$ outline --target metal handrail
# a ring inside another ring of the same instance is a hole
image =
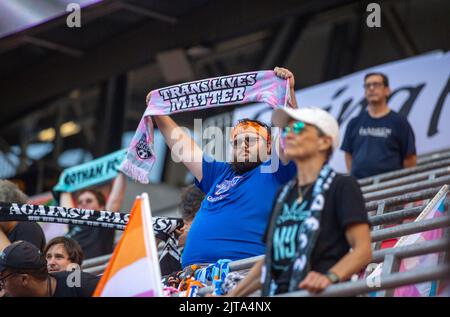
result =
[[[445,216],[437,218],[419,221],[420,222],[413,222],[405,224],[398,225],[394,227],[387,228],[378,230],[372,232],[372,242],[382,241],[388,239],[404,236],[417,233],[445,227],[450,226],[450,216]]]
[[[415,244],[402,246],[393,248],[390,248],[373,251],[371,263],[379,263],[383,262],[384,258],[389,255],[394,255],[401,259],[439,252],[448,251],[449,246],[449,241],[445,236],[444,238],[437,240],[426,241]]]
[[[433,162],[423,165],[419,165],[414,167],[406,168],[369,177],[357,180],[361,186],[366,186],[372,184],[377,184],[382,182],[421,172],[432,170],[441,167],[450,166],[450,158],[447,158],[441,161]]]
[[[428,189],[419,191],[396,196],[383,199],[366,202],[365,206],[367,211],[373,211],[377,209],[380,204],[384,204],[385,207],[389,207],[412,202],[420,201],[431,198],[437,193],[438,193],[441,187],[436,187]]]
[[[375,226],[392,223],[405,219],[418,216],[423,210],[425,207],[425,205],[421,205],[423,206],[419,206],[410,208],[406,208],[401,210],[389,212],[387,212],[381,215],[378,215],[370,216],[369,219],[371,226]]]
[[[338,297],[354,296],[382,290],[391,289],[407,285],[415,284],[430,281],[438,280],[450,274],[450,266],[445,264],[435,266],[422,268],[404,272],[391,274],[380,278],[380,285],[374,285],[366,279],[353,282],[348,282],[331,285],[322,292],[318,294],[312,294],[305,290],[276,295],[278,297]]]
[[[99,275],[103,274],[103,273],[107,267],[108,266],[108,262],[105,262],[107,263],[97,266],[92,267],[84,269],[83,270],[83,271],[94,275]]]
[[[434,253],[446,251],[449,247],[449,243],[448,239],[444,238],[439,240],[429,241],[422,242],[418,244],[404,246],[374,251],[372,257],[371,263],[380,263],[384,261],[385,257],[389,255],[393,255],[400,259],[405,258]],[[264,259],[264,255],[260,256],[247,259],[243,259],[248,261],[238,260],[242,263],[245,263],[245,265],[232,267],[233,262],[230,263],[230,271],[237,271],[245,269],[249,269],[259,260]],[[199,290],[198,294],[201,296],[211,293],[214,289],[212,286],[208,286]],[[353,284],[357,282],[355,282],[347,282]],[[338,285],[344,284],[343,282]],[[357,293],[352,295],[359,294]]]
[[[390,188],[382,190],[369,193],[363,194],[363,196],[366,202],[384,198],[390,197],[394,195],[416,191],[432,187],[445,185],[446,184],[450,184],[450,175],[440,177],[434,180],[428,180],[421,182],[410,184],[405,185],[393,188]]]
[[[444,150],[426,154],[421,156],[417,158],[417,164],[420,165],[426,164],[433,161],[440,160],[447,158],[450,158],[450,149],[446,149],[448,150]]]
[[[428,171],[423,172],[416,174],[406,176],[383,182],[377,184],[362,186],[361,189],[363,193],[369,193],[389,188],[394,188],[403,185],[409,184],[414,182],[428,180],[432,180],[438,177],[450,174],[450,165],[442,168],[435,169]]]
[[[106,255],[101,256],[93,258],[92,258],[85,260],[82,264],[82,268],[83,270],[89,268],[100,265],[105,264],[103,263],[108,262],[112,255],[113,254],[108,254]]]
[[[443,217],[435,219],[421,221],[417,223],[413,223],[398,225],[394,227],[377,230],[372,231],[372,241],[381,241],[387,239],[448,226],[450,223],[450,217]],[[435,188],[427,189],[375,201],[367,201],[366,206],[367,210],[374,210],[382,203],[384,207],[431,198],[440,190],[440,186]],[[420,214],[425,206],[419,206],[386,213],[369,217],[369,219],[372,225],[380,225],[397,221]],[[94,273],[101,273],[106,267],[111,255],[105,255],[100,257],[87,260],[83,264],[83,270]],[[238,271],[251,268],[255,262],[264,257],[264,255],[254,257],[231,262],[230,267],[230,271]],[[398,189],[399,187],[389,190],[390,194],[404,190],[406,188],[414,189],[418,187],[417,184],[411,184]],[[448,171],[450,169],[446,167],[427,172],[430,174],[434,171],[435,174]],[[427,185],[435,185],[436,182],[431,182],[427,181]],[[437,163],[441,164],[443,162],[435,162],[430,164],[435,167]],[[412,177],[402,179],[415,180]],[[423,172],[421,177],[426,175]],[[448,199],[445,204],[448,206]],[[420,182],[419,186],[424,186]],[[373,193],[378,194],[383,191]],[[375,254],[379,251],[374,251]]]
[[[450,217],[448,216],[404,224],[401,224],[394,227],[386,228],[372,231],[372,241],[375,242],[402,236],[444,227],[450,225]],[[375,216],[368,219],[376,219],[373,223],[380,224],[380,219],[384,218],[389,220],[390,216],[395,216],[395,219],[399,219],[413,215],[420,214],[424,206],[403,210],[396,212],[390,213],[380,216]],[[111,254],[91,259],[85,261],[82,266],[83,270],[90,272],[98,272],[100,267],[104,269],[105,263],[109,261]],[[263,255],[253,257],[230,262],[230,271],[238,271],[251,268],[256,261],[263,258]]]

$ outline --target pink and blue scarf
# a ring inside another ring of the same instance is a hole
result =
[[[135,134],[128,148],[126,158],[120,166],[121,171],[138,182],[145,184],[149,183],[149,175],[156,158],[153,146],[153,127],[151,116],[156,115],[169,115],[182,112],[200,110],[208,108],[218,107],[255,102],[265,102],[274,108],[286,106],[289,99],[289,81],[277,77],[273,71],[257,71],[207,79],[176,85],[151,91],[147,98],[147,107],[139,124]]]

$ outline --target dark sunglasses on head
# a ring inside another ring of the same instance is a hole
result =
[[[292,126],[287,126],[283,128],[282,135],[284,137],[290,132],[292,131],[295,135],[299,135],[304,129],[305,127],[305,123],[300,121],[298,121],[294,123],[293,122]]]
[[[251,122],[255,123],[263,127],[268,131],[270,131],[270,126],[263,122],[258,120],[255,120],[246,118],[244,119],[239,119],[236,125],[241,124],[239,123],[244,123]]]

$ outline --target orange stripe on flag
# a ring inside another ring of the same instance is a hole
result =
[[[142,199],[138,197],[135,201],[130,214],[130,218],[122,237],[115,249],[106,269],[105,272],[99,282],[93,296],[97,297],[101,296],[104,288],[107,283],[118,271],[147,256],[144,238],[144,228],[142,219]]]

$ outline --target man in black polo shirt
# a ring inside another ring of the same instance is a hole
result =
[[[350,121],[347,127],[344,139],[341,148],[345,153],[345,157],[347,168],[351,175],[357,178],[362,178],[371,176],[416,165],[416,157],[415,138],[414,133],[409,123],[405,117],[389,108],[387,104],[387,99],[391,92],[389,88],[389,82],[386,74],[378,73],[370,73],[366,75],[364,84],[365,96],[368,102],[367,111],[362,111],[360,115]]]
[[[44,255],[33,245],[25,241],[18,241],[11,244],[0,253],[0,288],[6,291],[7,296],[16,297],[90,297],[94,291],[98,282],[98,277],[78,270],[71,272],[66,271],[49,274],[47,270],[47,264]]]

